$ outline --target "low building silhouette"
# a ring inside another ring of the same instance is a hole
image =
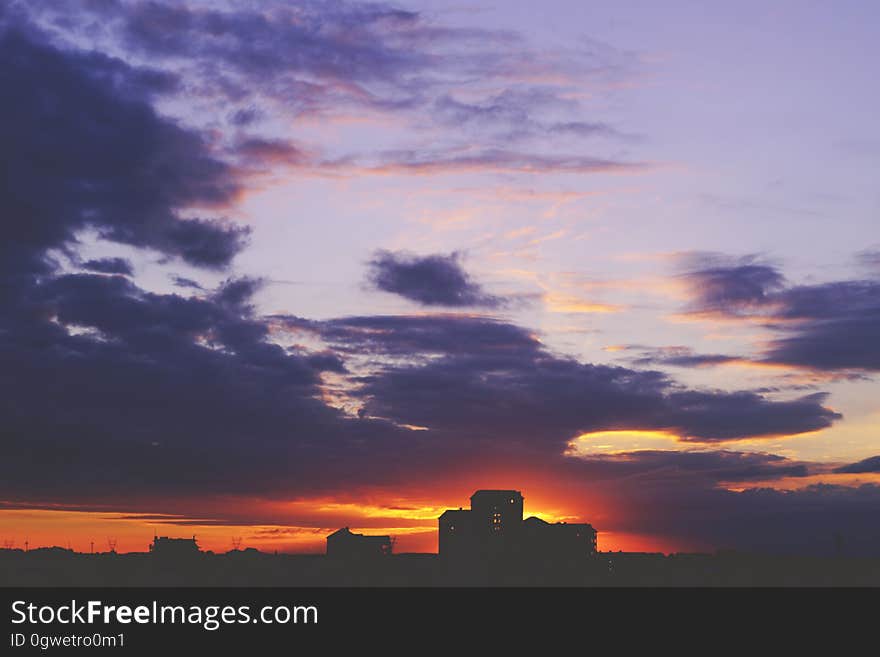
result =
[[[520,491],[512,490],[478,490],[470,497],[471,509],[446,510],[438,519],[439,531],[438,544],[441,557],[457,559],[480,558],[517,557],[533,560],[548,558],[576,558],[595,555],[597,546],[597,531],[588,523],[549,523],[537,517],[523,519],[524,499]]]
[[[349,527],[343,527],[326,537],[327,544],[326,553],[329,557],[351,560],[388,556],[392,554],[392,538],[386,535],[376,536],[370,536],[351,532]]]
[[[152,555],[165,559],[176,559],[193,557],[200,553],[200,549],[197,543],[195,536],[189,539],[185,538],[177,538],[154,536],[153,542],[149,545],[149,550]]]
[[[524,550],[530,554],[549,554],[560,557],[575,557],[583,555],[595,555],[597,551],[597,531],[588,523],[569,523],[565,522],[549,523],[537,517],[532,516],[524,520],[522,524],[522,542]]]

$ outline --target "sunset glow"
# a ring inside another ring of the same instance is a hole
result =
[[[504,2],[476,8],[449,2],[117,1],[11,2],[0,4],[0,65],[8,92],[0,106],[0,137],[6,162],[0,204],[0,534],[2,545],[143,552],[155,534],[196,538],[203,549],[226,553],[235,544],[268,552],[323,553],[327,535],[341,528],[393,538],[395,553],[437,551],[439,516],[481,489],[522,491],[526,517],[594,526],[601,550],[663,552],[734,549],[803,554],[831,549],[813,539],[816,526],[847,535],[864,553],[880,550],[880,245],[877,229],[879,8],[868,3],[732,3],[698,11],[687,2],[649,3]]]

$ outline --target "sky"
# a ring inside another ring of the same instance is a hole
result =
[[[3,546],[144,551],[153,535],[196,536],[204,548],[223,552],[235,545],[284,552],[321,552],[326,534],[341,526],[395,536],[395,551],[436,551],[436,517],[483,487],[522,490],[527,516],[594,524],[601,550],[686,551],[728,549],[824,554],[841,545],[852,554],[880,553],[880,386],[880,235],[880,155],[877,8],[862,2],[508,2],[493,4],[446,2],[138,2],[99,0],[32,3],[0,3],[0,141],[4,149],[0,218],[0,538]]]

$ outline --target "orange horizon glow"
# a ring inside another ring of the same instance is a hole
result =
[[[437,518],[448,508],[469,507],[469,497],[477,489],[518,489],[525,495],[524,516],[537,516],[549,522],[589,522],[597,529],[602,550],[643,549],[663,543],[648,537],[624,536],[604,531],[619,514],[610,503],[585,490],[575,489],[559,481],[550,473],[532,472],[515,475],[498,472],[457,473],[438,483],[426,484],[423,490],[411,486],[403,497],[384,490],[364,490],[352,495],[273,500],[238,497],[212,500],[207,514],[204,503],[196,500],[157,503],[157,508],[174,509],[176,514],[150,513],[143,506],[128,514],[123,506],[109,510],[54,508],[43,503],[0,510],[0,546],[12,539],[20,549],[27,538],[30,548],[59,546],[81,552],[97,551],[108,552],[108,538],[115,539],[117,552],[145,552],[154,535],[189,538],[194,535],[202,549],[225,553],[233,548],[233,537],[241,538],[240,547],[280,553],[325,553],[325,536],[346,525],[358,533],[393,536],[395,552],[437,552]]]
[[[326,536],[336,530],[337,526],[315,527],[268,525],[199,524],[199,520],[172,516],[160,521],[152,514],[134,514],[91,511],[63,511],[44,509],[10,509],[0,511],[0,548],[24,549],[33,550],[40,548],[59,547],[82,553],[110,553],[110,541],[114,541],[116,553],[146,553],[154,535],[182,538],[195,537],[202,550],[223,553],[233,550],[233,538],[241,538],[240,549],[255,548],[261,551],[294,554],[324,554]],[[429,523],[413,526],[371,526],[348,525],[353,532],[377,535],[391,535],[395,540],[394,552],[437,552],[437,523],[435,518]],[[671,552],[687,550],[687,547],[662,538],[622,532],[599,532],[599,547],[600,551]],[[558,522],[559,517],[530,511],[525,515],[535,515],[551,522]]]
[[[622,506],[613,490],[589,483],[560,480],[557,473],[539,468],[517,472],[508,469],[482,470],[477,463],[471,469],[448,474],[443,480],[412,483],[402,493],[381,489],[365,489],[341,495],[294,498],[289,500],[236,497],[158,501],[153,505],[69,508],[43,503],[6,502],[7,509],[0,509],[0,548],[12,542],[15,548],[23,548],[26,539],[30,549],[56,546],[84,553],[109,551],[108,538],[116,542],[116,552],[146,552],[154,534],[179,538],[195,536],[202,550],[224,553],[233,549],[233,537],[241,546],[271,553],[324,554],[327,535],[345,526],[358,533],[393,536],[395,552],[437,552],[437,519],[447,508],[469,508],[469,496],[477,489],[517,489],[524,494],[524,517],[537,516],[549,522],[587,522],[596,527],[600,551],[664,552],[712,551],[711,546],[694,545],[673,537],[638,533],[638,511]],[[673,433],[661,431],[613,431],[582,434],[571,441],[570,455],[598,455],[643,449],[678,440]],[[791,489],[817,483],[837,483],[856,486],[867,481],[880,482],[880,475],[845,475],[820,472],[811,477],[747,483],[747,489],[765,485],[780,489]],[[734,482],[725,488],[739,490]]]

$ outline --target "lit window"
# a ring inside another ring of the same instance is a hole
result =
[[[499,531],[501,528],[502,520],[502,516],[500,512],[497,511],[492,514],[492,525],[494,531]]]

